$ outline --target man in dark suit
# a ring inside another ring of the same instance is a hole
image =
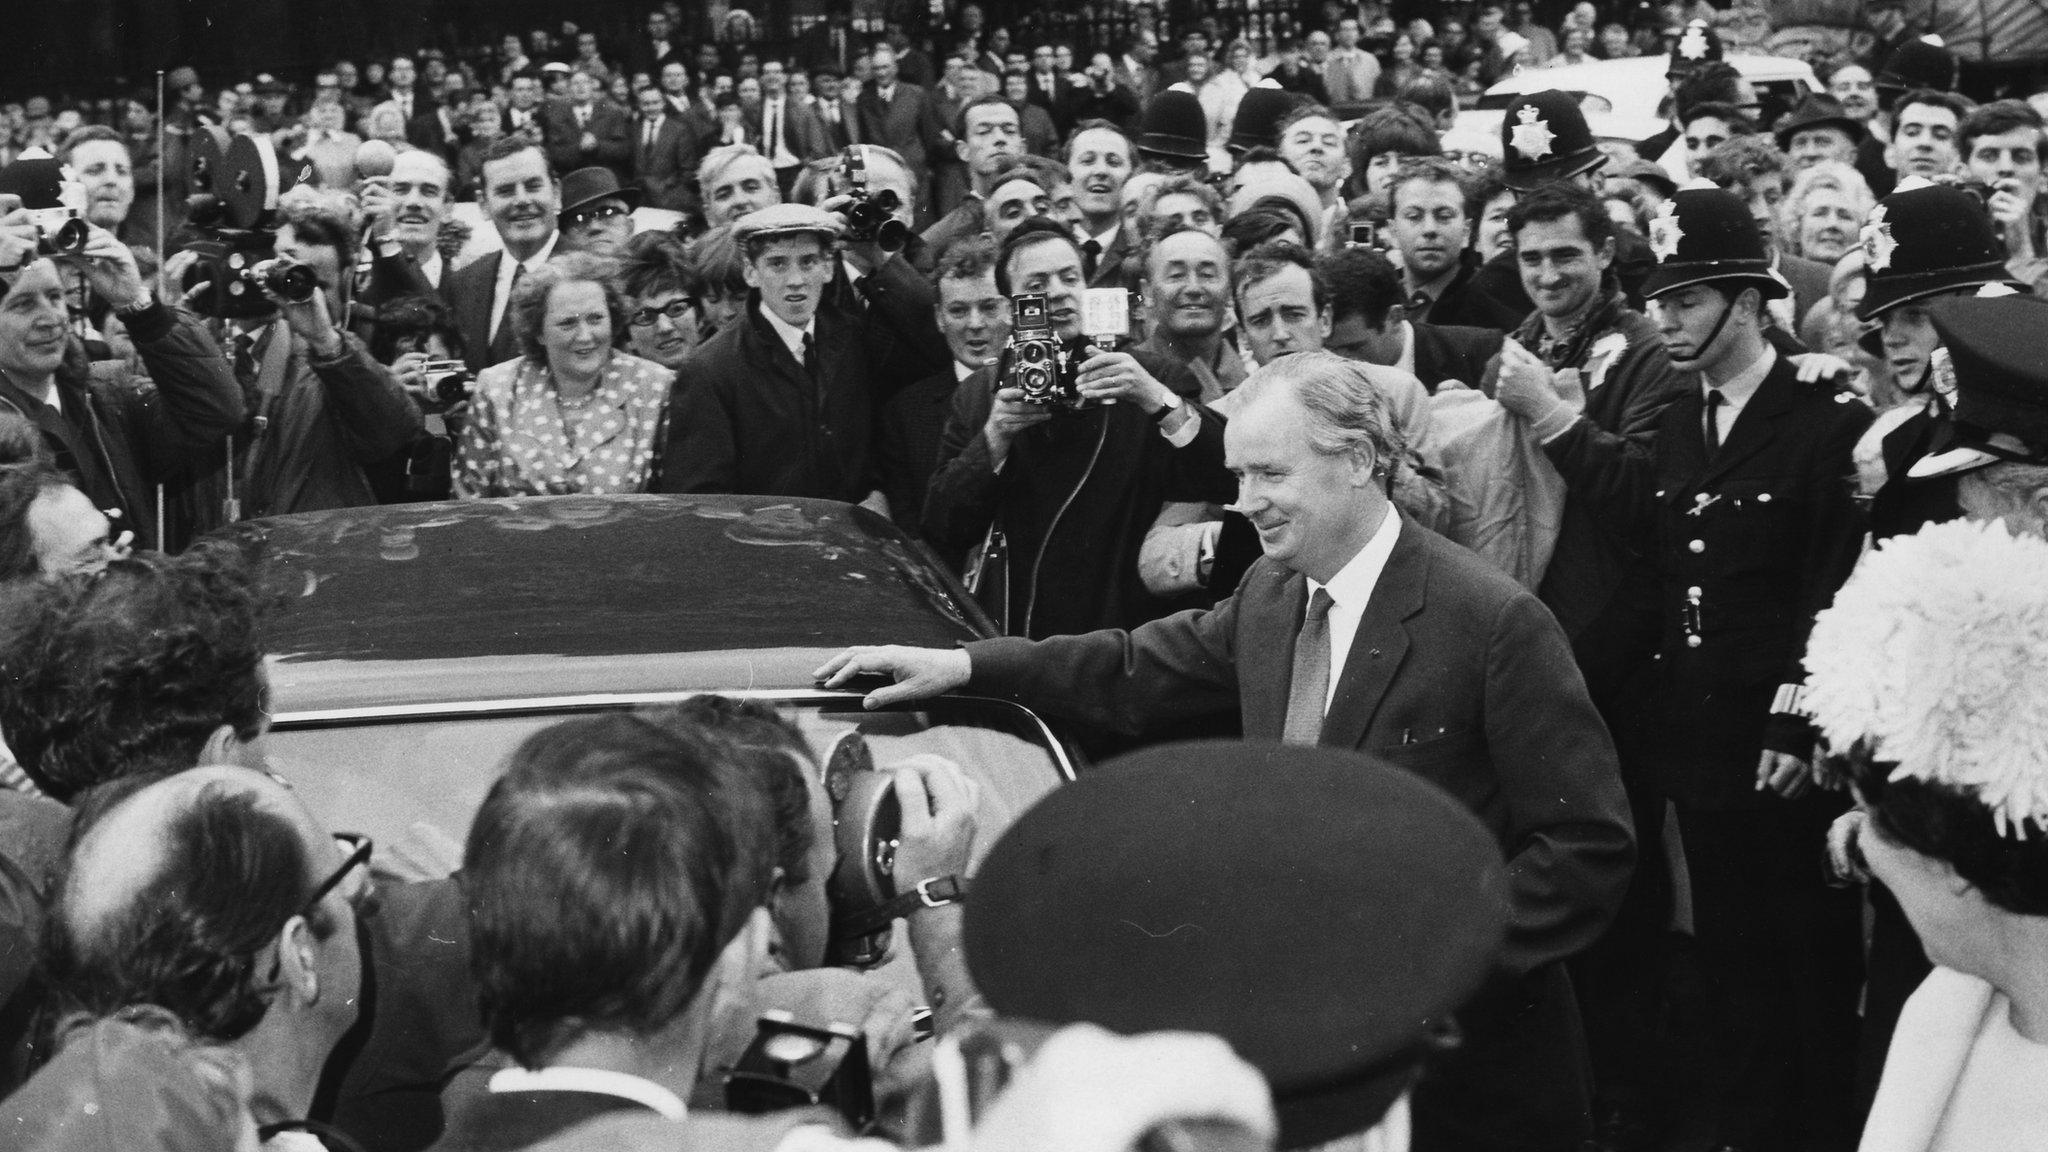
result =
[[[673,29],[666,11],[657,8],[650,11],[646,19],[645,35],[633,39],[623,57],[626,71],[629,75],[643,73],[658,80],[664,67],[671,62],[682,63],[682,57],[673,40]]]
[[[634,147],[632,124],[626,111],[601,98],[599,82],[585,71],[571,74],[567,99],[548,103],[542,116],[548,159],[558,173],[596,165],[611,168],[623,181],[630,178]]]
[[[545,95],[542,79],[538,71],[528,68],[512,76],[510,87],[510,103],[501,115],[501,134],[525,133],[536,143],[544,143],[544,127],[543,119]]]
[[[935,323],[936,288],[931,278],[920,270],[929,266],[916,238],[899,251],[885,250],[875,241],[849,241],[842,246],[822,306],[849,318],[862,337],[877,402],[885,400],[899,388],[940,371],[951,359],[946,344]],[[860,147],[871,193],[894,192],[899,201],[895,220],[909,227],[912,179],[906,167],[883,149],[866,145]],[[842,157],[825,162],[824,173],[839,189],[847,186]],[[823,202],[830,212],[842,213],[844,201],[832,197]]]
[[[1323,348],[1341,356],[1400,369],[1417,377],[1432,393],[1446,380],[1477,388],[1489,361],[1500,351],[1504,337],[1498,330],[1412,322],[1405,317],[1401,275],[1380,252],[1362,246],[1349,248],[1317,258],[1317,268],[1327,285],[1331,327]]]
[[[1516,878],[1510,941],[1491,991],[1463,1018],[1467,1043],[1415,1091],[1416,1149],[1573,1149],[1590,1131],[1575,1008],[1561,962],[1596,938],[1620,898],[1634,854],[1612,742],[1586,694],[1560,628],[1534,596],[1466,551],[1401,519],[1383,492],[1383,469],[1395,446],[1383,403],[1356,363],[1307,351],[1279,359],[1239,387],[1244,399],[1225,432],[1228,458],[1242,485],[1236,506],[1254,522],[1264,551],[1233,597],[1212,611],[1180,613],[1130,631],[975,642],[958,651],[857,647],[820,668],[821,682],[835,687],[860,674],[895,678],[868,698],[873,706],[965,688],[1024,701],[1044,711],[1131,732],[1236,706],[1247,738],[1368,750],[1436,784],[1466,804],[1498,837]]]
[[[658,89],[644,89],[638,95],[639,115],[635,130],[634,174],[649,206],[688,213],[694,210],[696,199],[695,173],[697,165],[695,146],[680,118],[671,113],[669,103]]]
[[[856,134],[857,142],[875,144],[895,150],[908,164],[920,188],[926,183],[932,153],[950,145],[950,131],[939,122],[937,109],[927,90],[899,79],[895,51],[887,45],[878,45],[873,52],[873,80],[862,88],[856,100],[857,117]],[[922,209],[920,199],[912,202]]]
[[[811,71],[829,67],[843,77],[849,72],[859,51],[859,44],[849,24],[849,13],[843,5],[832,5],[824,20],[811,23],[797,39],[795,55],[799,65]]]
[[[407,142],[420,149],[434,153],[448,163],[452,169],[455,160],[468,136],[453,102],[434,105],[408,122],[406,128]]]
[[[1121,197],[1123,186],[1135,169],[1136,151],[1132,140],[1124,129],[1108,122],[1082,123],[1068,141],[1063,155],[1073,182],[1075,204],[1082,217],[1075,240],[1082,246],[1084,272],[1089,287],[1135,287],[1126,274],[1126,258],[1137,245],[1122,222]]]
[[[1048,44],[1040,44],[1034,48],[1026,98],[1031,103],[1043,109],[1055,119],[1055,123],[1063,132],[1066,126],[1059,120],[1074,86],[1069,78],[1056,69],[1054,48]]]
[[[1605,518],[1638,534],[1635,546],[1657,566],[1655,658],[1648,664],[1635,733],[1628,734],[1655,788],[1677,808],[1692,894],[1695,956],[1709,979],[1693,1014],[1698,1060],[1672,1120],[1715,1146],[1853,1148],[1857,1122],[1853,1078],[1861,965],[1859,901],[1854,891],[1829,888],[1814,861],[1843,797],[1813,787],[1814,732],[1797,707],[1806,636],[1860,555],[1865,519],[1852,495],[1853,448],[1873,418],[1863,403],[1823,382],[1805,383],[1767,341],[1768,300],[1784,295],[1744,201],[1720,189],[1682,190],[1652,227],[1659,264],[1646,283],[1670,359],[1697,379],[1656,422],[1654,457],[1617,456],[1596,470],[1575,468],[1574,491],[1606,491]]]
[[[988,386],[987,374],[981,371],[999,355],[1009,328],[1011,304],[995,285],[993,246],[986,239],[972,239],[953,245],[939,262],[932,279],[937,289],[936,319],[953,359],[942,369],[902,389],[883,403],[878,424],[876,447],[877,470],[894,519],[907,531],[918,532],[925,494],[938,463],[943,433],[956,391],[963,386]]]
[[[517,356],[521,353],[514,326],[507,318],[512,287],[520,278],[544,265],[554,252],[558,240],[559,186],[542,147],[522,135],[505,137],[493,145],[482,161],[482,202],[500,236],[501,248],[476,259],[443,281],[453,305],[468,364],[474,372]]]
[[[759,140],[758,148],[775,169],[779,188],[784,199],[790,199],[795,181],[808,164],[834,154],[829,138],[815,111],[788,92],[786,71],[780,61],[763,62],[760,80],[763,94],[760,106],[748,112],[748,127]]]
[[[763,778],[750,762],[693,728],[621,717],[580,722],[570,743],[528,743],[479,808],[464,855],[463,887],[470,909],[471,955],[491,1044],[518,1063],[491,1076],[485,1091],[454,1105],[435,1152],[516,1152],[573,1126],[606,1116],[685,1121],[687,1100],[710,1059],[719,1023],[706,998],[755,1005],[754,983],[768,966],[772,929],[766,906],[777,864],[778,821]],[[632,870],[614,866],[623,844],[636,845]],[[579,973],[571,991],[561,981],[566,966]]]
[[[845,229],[839,217],[806,205],[780,204],[748,214],[734,224],[735,241],[742,247],[751,299],[745,315],[696,350],[678,371],[669,438],[660,472],[663,492],[731,492],[861,501],[884,512],[870,462],[873,409],[869,361],[856,319],[821,304],[835,272],[834,245]]]

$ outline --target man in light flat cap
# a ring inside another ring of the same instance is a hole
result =
[[[780,204],[745,215],[733,225],[750,291],[746,314],[699,348],[678,369],[669,436],[661,468],[661,491],[782,495],[865,502],[887,514],[872,473],[869,448],[872,411],[869,363],[859,329],[844,313],[819,307],[834,272],[843,223],[837,216],[803,204]]]

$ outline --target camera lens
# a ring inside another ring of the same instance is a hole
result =
[[[311,299],[319,283],[312,269],[303,265],[285,264],[273,261],[266,264],[260,271],[264,285],[281,297],[293,303],[302,303]]]

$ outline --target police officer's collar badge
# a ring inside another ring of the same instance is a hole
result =
[[[1535,105],[1531,104],[1521,107],[1517,114],[1518,124],[1512,129],[1511,144],[1526,160],[1535,161],[1550,155],[1556,136]]]
[[[1709,51],[1709,46],[1704,26],[1696,22],[1688,26],[1677,45],[1678,54],[1684,59],[1697,61],[1706,57]]]
[[[1928,377],[1930,389],[1953,409],[1958,389],[1956,373],[1949,350],[1945,347],[1938,347],[1929,354]]]
[[[1868,270],[1872,272],[1885,271],[1889,266],[1898,243],[1892,233],[1890,223],[1885,219],[1886,207],[1880,203],[1872,212],[1862,230],[1860,238],[1865,251]]]
[[[1650,240],[1653,251],[1660,264],[1676,256],[1684,234],[1681,223],[1676,214],[1676,203],[1668,200],[1659,206],[1658,214],[1650,220]]]

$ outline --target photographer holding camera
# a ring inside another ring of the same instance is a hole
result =
[[[874,145],[857,145],[820,164],[798,182],[799,199],[823,177],[838,194],[822,198],[819,207],[844,219],[848,226],[839,264],[825,294],[825,305],[860,320],[879,400],[885,399],[906,384],[942,370],[951,358],[935,322],[936,288],[924,269],[924,241],[911,231],[915,182],[908,166],[894,151]]]
[[[57,465],[100,508],[119,515],[119,527],[133,531],[139,548],[181,548],[190,534],[165,528],[152,514],[156,486],[169,477],[212,461],[238,417],[239,404],[233,379],[215,342],[197,318],[155,299],[140,274],[133,253],[109,232],[82,222],[83,246],[53,258],[28,201],[46,212],[56,204],[59,175],[53,158],[22,157],[0,174],[0,411],[14,411],[34,424]],[[121,317],[148,376],[131,378],[119,362],[88,366],[82,345],[71,332],[61,264],[77,269],[90,291]]]
[[[1237,484],[1222,462],[1222,420],[1199,405],[1200,384],[1186,367],[1149,351],[1105,351],[1083,327],[1083,257],[1072,232],[1048,218],[1026,221],[1008,236],[997,255],[997,287],[1015,301],[1021,292],[1043,298],[1032,307],[1041,327],[1028,328],[1022,309],[1000,366],[976,371],[957,391],[924,509],[923,533],[944,552],[957,558],[979,547],[969,566],[969,586],[1008,634],[1035,637],[1139,624],[1164,614],[1170,606],[1144,589],[1136,557],[1146,528],[1167,500],[1229,502]],[[1031,403],[1017,366],[1053,343],[1066,363],[1056,374],[1065,402]]]
[[[228,361],[240,390],[240,424],[229,438],[225,464],[184,482],[176,498],[195,532],[202,533],[226,523],[278,514],[372,505],[378,502],[364,469],[406,449],[423,430],[421,411],[393,371],[376,362],[362,341],[340,328],[343,270],[354,267],[357,225],[309,191],[285,197],[284,218],[275,233],[273,263],[258,266],[269,311],[228,320]]]

